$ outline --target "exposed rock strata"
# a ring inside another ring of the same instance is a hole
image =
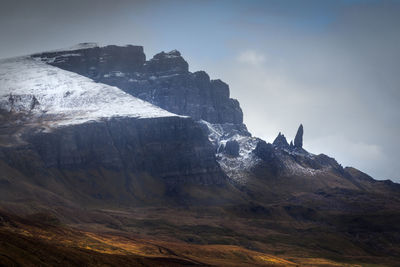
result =
[[[145,173],[164,180],[169,185],[174,186],[178,184],[192,183],[199,184],[225,184],[225,176],[216,162],[214,148],[208,140],[203,128],[189,118],[171,117],[146,119],[116,118],[97,122],[93,122],[57,128],[49,132],[34,132],[34,128],[26,133],[22,138],[26,141],[25,145],[14,147],[1,148],[3,160],[12,166],[22,171],[31,170],[35,171],[35,167],[28,167],[36,161],[46,169],[73,170],[85,170],[103,168],[130,173]],[[30,162],[27,158],[17,156],[25,153],[33,156],[34,161]]]
[[[196,120],[202,119],[212,123],[226,123],[243,124],[243,114],[238,101],[230,98],[228,85],[220,80],[211,80],[206,72],[200,71],[192,73],[188,69],[188,64],[177,50],[167,53],[161,52],[146,62],[142,46],[113,46],[82,48],[73,50],[42,53],[33,56],[54,66],[83,75],[99,82],[118,87],[128,93],[176,114],[190,116]]]

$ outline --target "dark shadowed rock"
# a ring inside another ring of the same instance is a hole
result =
[[[289,145],[287,141],[285,136],[279,132],[278,136],[276,138],[273,143],[274,146],[281,148],[289,148]]]
[[[118,172],[126,172],[131,174],[140,173],[145,173],[163,180],[168,186],[172,188],[180,184],[223,184],[225,177],[215,159],[215,151],[202,128],[190,118],[172,117],[145,119],[119,118],[103,121],[86,123],[58,128],[50,132],[28,133],[23,137],[29,145],[16,148],[1,148],[7,156],[6,161],[22,171],[31,170],[38,172],[39,168],[28,168],[33,162],[25,161],[25,157],[17,156],[17,153],[24,153],[42,164],[45,169],[54,168],[61,170],[77,171],[101,168]]]
[[[224,150],[226,154],[236,157],[239,156],[239,143],[235,140],[231,140],[226,142],[225,148]]]
[[[222,144],[218,146],[217,153],[222,153],[223,152],[225,148],[224,144]]]
[[[296,134],[294,141],[294,147],[298,148],[302,148],[303,144],[303,126],[301,123]]]
[[[145,71],[152,73],[164,74],[165,75],[169,73],[187,73],[189,68],[188,63],[181,56],[180,52],[173,50],[173,51],[166,53],[164,51],[155,55],[154,57],[145,64]]]
[[[272,144],[266,142],[262,140],[260,141],[259,141],[254,151],[255,154],[260,158],[265,161],[269,161],[273,159],[275,156],[274,148]]]
[[[44,61],[50,64],[88,77],[97,80],[107,73],[117,73],[122,71],[134,73],[143,71],[143,69],[146,59],[142,46],[134,46],[130,45],[126,46],[122,46],[108,45],[110,46],[100,47],[84,48],[71,51],[64,51],[48,52],[32,56],[35,57],[39,57]]]

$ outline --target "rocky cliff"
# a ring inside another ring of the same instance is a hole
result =
[[[102,167],[120,171],[124,171],[136,173],[145,172],[162,179],[171,185],[188,183],[205,184],[224,184],[224,176],[215,160],[214,150],[202,129],[191,118],[169,117],[161,118],[141,119],[119,118],[58,128],[49,132],[28,133],[21,137],[30,144],[29,148],[33,153],[37,153],[46,168],[71,169],[86,169]]]
[[[226,123],[243,124],[243,114],[238,101],[230,98],[228,85],[220,80],[211,80],[206,72],[200,71],[193,73],[189,71],[188,65],[179,52],[175,50],[168,53],[162,52],[147,61],[142,46],[107,46],[101,47],[90,44],[84,44],[69,50],[50,52],[33,55],[33,56],[49,64],[90,78],[95,81],[110,85],[115,86],[134,96],[149,102],[175,114],[187,115],[196,120],[202,119],[212,123]]]
[[[191,118],[174,114],[125,93],[118,88],[94,82],[90,79],[28,58],[17,58],[0,61],[2,77],[7,77],[0,86],[0,123],[0,170],[5,175],[1,179],[11,187],[15,182],[13,172],[18,172],[21,176],[16,184],[23,182],[27,185],[41,184],[41,190],[49,190],[60,195],[73,194],[77,198],[101,198],[130,200],[156,189],[158,195],[152,199],[160,201],[171,192],[178,197],[185,192],[181,188],[186,185],[209,186],[227,186],[228,180],[216,161],[215,149],[208,139],[207,130]],[[152,180],[153,185],[142,186]],[[10,197],[5,192],[3,201]]]
[[[36,128],[25,129],[20,137],[23,143],[0,148],[0,168],[4,176],[3,180],[10,186],[16,186],[22,182],[29,184],[39,183],[42,189],[51,191],[60,195],[74,195],[74,199],[79,199],[83,196],[90,199],[106,199],[110,201],[124,202],[136,200],[148,200],[156,203],[162,199],[168,199],[170,193],[175,192],[171,197],[179,202],[185,203],[190,200],[190,195],[181,200],[182,187],[188,185],[218,187],[227,185],[227,179],[216,161],[213,147],[208,140],[202,128],[189,118],[171,117],[160,118],[139,119],[129,118],[114,118],[107,120],[60,127],[47,131],[41,131]],[[17,171],[22,175],[18,182],[12,179],[12,170]],[[1,191],[11,189],[2,186]],[[5,200],[1,196],[0,201]],[[2,195],[7,198],[7,194]]]

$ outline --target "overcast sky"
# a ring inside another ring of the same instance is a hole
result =
[[[298,125],[304,123],[304,148],[313,153],[323,153],[336,158],[343,166],[354,166],[378,179],[390,179],[400,182],[399,143],[400,132],[400,1],[359,1],[355,0],[275,1],[164,1],[46,0],[1,0],[0,13],[0,57],[3,58],[71,46],[81,42],[98,42],[104,44],[130,44],[143,45],[148,58],[160,51],[178,49],[189,63],[191,71],[206,70],[213,79],[220,78],[230,85],[231,96],[239,100],[243,109],[247,126],[254,135],[272,142],[280,130],[290,140],[294,138]]]

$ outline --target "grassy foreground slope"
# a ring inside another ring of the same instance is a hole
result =
[[[40,214],[24,218],[18,217],[2,212],[0,216],[0,266],[362,266],[355,264],[344,264],[321,258],[305,258],[281,257],[249,250],[235,245],[199,245],[173,241],[163,241],[155,239],[146,239],[122,232],[99,232],[79,230],[60,224],[56,218],[45,214]]]

